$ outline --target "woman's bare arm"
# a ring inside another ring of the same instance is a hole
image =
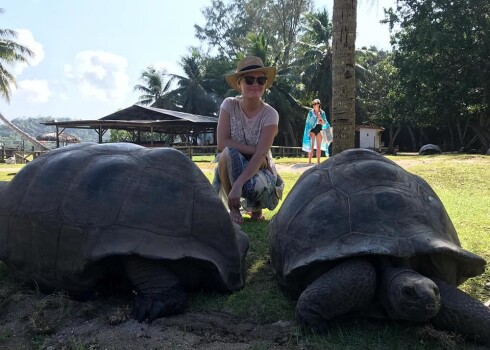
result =
[[[219,153],[226,147],[233,148],[237,149],[240,153],[248,155],[253,155],[255,151],[256,147],[251,145],[248,145],[231,140],[231,133],[230,116],[228,112],[222,109],[221,109],[218,121],[217,132],[217,139],[218,143],[217,145]]]
[[[258,143],[255,147],[255,151],[252,157],[243,171],[234,183],[230,192],[228,195],[228,203],[230,207],[240,207],[240,198],[242,194],[242,186],[259,171],[273,143],[275,137],[278,131],[278,125],[270,125],[262,128],[260,134]]]

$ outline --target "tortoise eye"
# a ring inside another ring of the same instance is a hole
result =
[[[402,288],[402,292],[404,295],[409,297],[412,298],[416,297],[417,295],[414,288],[412,287],[406,286]]]

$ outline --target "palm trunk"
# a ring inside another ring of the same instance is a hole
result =
[[[333,143],[333,153],[336,154],[355,147],[355,51],[356,29],[356,20],[357,0],[334,0],[333,13],[333,42],[332,47],[333,51],[332,64],[332,82],[333,88],[332,95],[332,125],[335,130],[335,139]]]

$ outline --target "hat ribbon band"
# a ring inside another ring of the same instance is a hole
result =
[[[250,65],[252,66],[247,66],[239,70],[239,72],[241,72],[254,69],[259,68],[264,68],[263,66],[257,65]]]

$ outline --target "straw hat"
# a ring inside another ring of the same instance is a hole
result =
[[[312,105],[316,103],[319,103],[317,104],[321,105],[321,103],[320,99],[315,99],[312,101]]]
[[[263,72],[268,79],[265,85],[266,90],[271,86],[276,75],[276,68],[272,66],[268,67],[265,67],[263,61],[259,57],[253,56],[249,56],[244,58],[238,63],[236,72],[226,75],[226,80],[229,85],[236,90],[240,91],[237,81],[239,77],[247,73],[254,72]]]

